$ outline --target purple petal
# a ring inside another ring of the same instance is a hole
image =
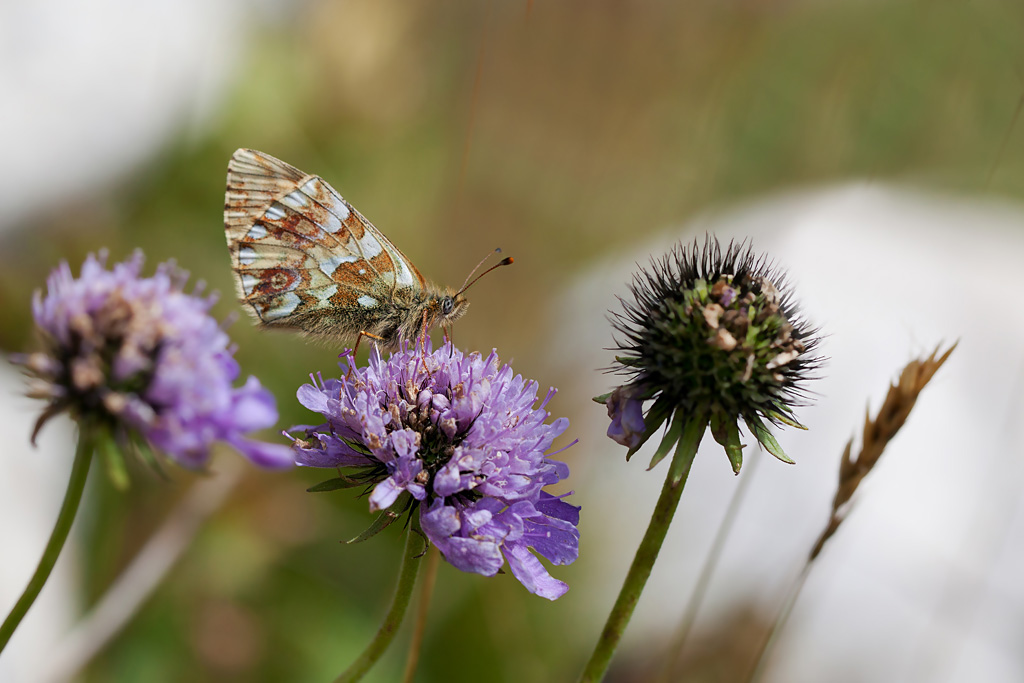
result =
[[[369,502],[371,511],[375,512],[389,508],[403,491],[405,489],[399,485],[390,477],[383,480],[376,485],[370,497]]]
[[[324,413],[327,409],[328,403],[328,397],[318,388],[310,384],[304,384],[297,390],[296,395],[300,404],[311,411]]]
[[[547,571],[540,562],[525,546],[519,544],[505,545],[505,552],[512,574],[532,593],[551,600],[555,600],[565,594],[568,590],[568,585],[551,577]]]
[[[607,435],[617,443],[632,448],[639,444],[644,434],[645,428],[642,410],[642,402],[633,398],[625,387],[620,387],[613,391],[606,402],[608,414],[612,421],[608,428]]]
[[[290,468],[296,465],[291,446],[280,444],[273,444],[260,441],[236,438],[230,438],[229,443],[244,456],[254,464],[267,468],[278,469]]]

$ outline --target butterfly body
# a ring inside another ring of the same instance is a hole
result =
[[[392,243],[320,177],[307,174],[284,162],[256,150],[238,149],[229,163],[225,209],[225,229],[239,296],[262,327],[293,329],[309,335],[351,343],[366,334],[388,348],[396,348],[404,339],[414,339],[435,326],[446,326],[464,315],[469,303],[460,292],[441,288],[425,280],[421,273]]]

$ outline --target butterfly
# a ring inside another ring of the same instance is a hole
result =
[[[508,257],[456,291],[430,283],[399,249],[320,177],[308,174],[270,155],[248,148],[235,151],[228,165],[225,216],[226,235],[239,296],[262,327],[295,329],[309,335],[357,343],[364,335],[376,340],[383,346],[394,350],[404,340],[420,337],[435,325],[445,328],[465,314],[469,304],[464,295],[470,285],[495,267],[512,263]]]

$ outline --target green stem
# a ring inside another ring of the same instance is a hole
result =
[[[412,683],[414,679],[425,633],[430,601],[440,561],[440,553],[435,546],[427,550],[426,569],[420,588],[420,595],[417,611],[415,627],[408,651],[405,671],[402,678],[403,683]]]
[[[787,622],[797,599],[800,594],[812,567],[813,560],[807,560],[800,574],[792,585],[780,611],[767,637],[763,642],[757,654],[755,666],[746,680],[750,683],[755,683],[760,681],[766,670],[771,654],[779,636]]]
[[[734,493],[716,534],[686,608],[678,630],[658,678],[658,683],[667,683],[672,680],[674,666],[679,663],[697,614],[707,593],[708,586],[716,568],[725,544],[726,539],[730,536],[734,521],[745,497],[757,465],[763,459],[758,457],[749,462],[741,480]]]
[[[602,679],[610,664],[616,648],[626,628],[654,565],[678,504],[695,455],[707,424],[706,417],[696,416],[687,422],[677,447],[650,522],[617,598],[589,661],[579,679],[580,683],[593,683]]]
[[[412,595],[419,567],[424,542],[419,522],[419,515],[413,511],[408,531],[403,558],[392,604],[376,635],[358,658],[336,679],[334,683],[353,683],[362,679],[383,654],[394,638],[401,624]]]
[[[79,506],[93,455],[93,438],[83,429],[79,435],[79,440],[66,493],[57,518],[55,526],[45,547],[43,555],[32,577],[23,593],[0,628],[0,653],[4,649],[25,615],[33,604],[49,576],[65,543]]]

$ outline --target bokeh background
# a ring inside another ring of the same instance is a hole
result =
[[[497,245],[517,261],[474,286],[471,311],[454,332],[460,347],[498,351],[524,375],[563,389],[549,409],[570,419],[580,444],[564,453],[583,513],[580,561],[553,572],[574,588],[555,604],[531,596],[508,575],[487,579],[441,567],[417,681],[571,681],[589,653],[642,529],[662,472],[643,474],[643,452],[629,467],[604,435],[603,409],[587,399],[608,389],[611,331],[604,318],[637,262],[680,239],[752,236],[805,284],[808,315],[825,326],[839,383],[825,384],[809,437],[797,435],[789,449],[801,465],[760,464],[750,516],[764,523],[737,530],[733,551],[674,680],[741,681],[754,647],[825,516],[842,444],[903,362],[943,340],[961,339],[959,375],[944,384],[950,402],[921,400],[918,431],[903,436],[906,468],[878,472],[878,508],[865,492],[863,524],[837,539],[822,580],[776,655],[771,680],[1020,680],[1024,675],[1024,598],[1015,579],[1024,568],[1017,437],[1022,410],[1020,265],[1024,256],[1024,126],[1017,122],[1024,96],[1024,4],[991,0],[923,1],[554,2],[550,0],[431,2],[395,0],[155,2],[54,0],[0,6],[0,353],[31,348],[30,295],[61,259],[76,265],[102,246],[117,260],[142,247],[151,265],[171,258],[222,293],[218,316],[237,316],[222,223],[225,164],[236,147],[255,147],[324,177],[437,282],[457,285],[480,258]],[[168,577],[115,637],[75,675],[79,681],[315,681],[332,679],[366,644],[390,598],[401,545],[397,528],[355,547],[342,544],[370,523],[367,503],[347,494],[305,494],[325,473],[302,470],[280,475],[248,471],[194,536]],[[139,467],[131,491],[119,494],[95,471],[70,551],[45,599],[0,665],[13,680],[43,680],[52,673],[63,635],[98,598],[202,476],[171,469],[167,481]],[[55,425],[36,451],[26,445],[34,410],[13,371],[3,373],[2,597],[12,602],[35,562],[65,482],[72,441],[69,425]],[[723,458],[709,450],[694,470],[680,522],[609,680],[644,681],[658,670],[703,554],[735,483]],[[282,427],[310,420],[293,397],[310,372],[334,370],[338,350],[256,331],[244,318],[231,328],[244,372],[257,375],[278,396]],[[409,628],[367,680],[399,679]],[[223,473],[237,456],[224,451],[211,469]]]

